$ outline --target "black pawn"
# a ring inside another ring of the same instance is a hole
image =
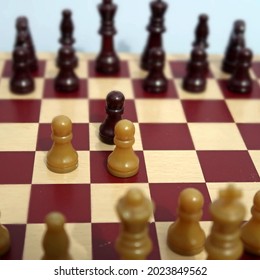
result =
[[[164,74],[165,53],[164,52],[161,48],[154,48],[150,50],[149,57],[149,71],[148,75],[143,81],[143,88],[146,92],[153,93],[162,93],[167,91],[168,86],[168,82]]]
[[[28,63],[28,52],[26,48],[22,47],[16,47],[13,53],[13,75],[10,80],[10,90],[14,93],[20,94],[24,94],[29,93],[33,91],[35,87],[34,81],[31,74]]]
[[[245,41],[244,37],[245,29],[245,22],[241,20],[237,20],[234,24],[233,30],[230,36],[229,42],[225,52],[225,54],[222,65],[222,70],[228,74],[232,74],[236,67],[237,60],[238,58],[238,54],[241,49],[245,47]]]
[[[192,51],[190,60],[187,65],[187,72],[185,77],[183,80],[183,89],[189,92],[196,93],[202,92],[205,90],[206,86],[206,77],[208,70],[207,54],[206,53],[203,47],[195,47]]]
[[[26,48],[28,52],[28,62],[29,68],[31,72],[36,72],[38,69],[38,61],[36,55],[34,46],[31,34],[30,32],[28,19],[25,17],[18,17],[16,21],[16,25],[17,35],[15,45],[15,47],[22,46]],[[24,38],[22,42],[19,38],[20,34],[23,34]]]
[[[66,9],[62,11],[62,18],[60,26],[61,36],[61,37],[59,40],[59,42],[63,45],[65,45],[72,46],[75,41],[75,40],[73,37],[74,25],[71,17],[72,15],[72,14],[71,10]]]
[[[196,47],[201,47],[206,48],[208,47],[207,38],[209,33],[208,22],[208,16],[205,14],[203,14],[199,16],[199,21],[197,26],[195,30],[195,41],[193,42],[193,46]]]
[[[238,59],[237,64],[232,76],[228,82],[227,86],[230,91],[236,93],[250,93],[252,90],[252,78],[251,80],[249,71],[251,66],[252,60],[252,51],[249,49],[241,49],[238,55]]]
[[[69,46],[64,46],[60,48],[58,55],[57,61],[57,65],[59,68],[59,72],[55,79],[55,90],[61,92],[73,92],[78,91],[79,87],[79,80],[74,71],[75,68],[77,64],[77,59],[75,55],[75,52],[73,48]]]
[[[110,145],[114,144],[114,128],[117,122],[121,120],[122,119],[122,115],[124,111],[124,104],[125,98],[123,94],[119,91],[112,91],[107,95],[106,100],[106,110],[107,116],[103,123],[100,125],[99,134],[101,141],[105,143]]]
[[[115,74],[120,71],[120,62],[118,57],[114,49],[114,45],[113,38],[116,33],[116,30],[114,26],[114,17],[117,9],[117,5],[116,5],[110,0],[103,0],[101,4],[97,6],[101,17],[101,26],[98,33],[102,36],[102,43],[101,50],[99,54],[96,59],[96,63],[95,67],[97,72],[101,74],[108,75]]]

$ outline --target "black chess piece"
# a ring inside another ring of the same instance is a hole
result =
[[[232,92],[237,93],[250,93],[252,90],[252,78],[251,80],[249,71],[251,66],[252,61],[252,57],[253,55],[251,50],[246,48],[245,49],[241,49],[239,52],[238,57],[236,68],[227,84],[228,89]]]
[[[122,119],[122,115],[124,111],[124,104],[125,98],[121,91],[112,91],[107,95],[106,100],[106,110],[107,116],[103,123],[100,126],[99,130],[99,134],[101,141],[105,143],[110,145],[114,144],[114,128],[117,122],[121,120]]]
[[[74,71],[75,68],[77,63],[77,59],[73,48],[69,46],[62,46],[59,51],[57,60],[57,64],[59,68],[59,72],[54,81],[55,90],[59,92],[73,92],[78,91],[79,87],[79,80]]]
[[[153,48],[150,50],[149,59],[149,72],[147,76],[143,81],[143,88],[146,92],[153,93],[163,93],[167,91],[168,85],[168,81],[165,76],[164,73],[165,55],[164,51],[160,48]]]
[[[150,6],[152,14],[151,16],[149,25],[147,26],[147,30],[149,33],[147,43],[143,52],[141,56],[141,60],[140,65],[143,70],[149,70],[149,53],[152,48],[159,48],[163,49],[162,35],[166,30],[164,23],[164,15],[166,11],[168,6],[167,3],[161,0],[156,0],[151,2]]]
[[[73,37],[74,25],[72,19],[72,14],[71,10],[67,9],[66,9],[62,11],[62,19],[60,25],[61,36],[59,40],[59,41],[62,45],[66,45],[71,46],[74,44],[75,40]]]
[[[191,57],[188,63],[187,64],[187,69],[186,67],[187,72],[186,75],[183,80],[183,89],[189,92],[193,93],[197,93],[202,92],[205,90],[206,86],[206,77],[208,70],[207,54],[206,53],[204,48],[200,47],[194,47],[191,53]]]
[[[236,67],[238,56],[239,51],[243,48],[245,48],[245,40],[244,36],[245,30],[245,22],[242,20],[238,20],[234,22],[234,24],[233,29],[231,34],[230,37],[228,45],[226,49],[224,58],[222,64],[222,70],[228,74],[232,74]]]
[[[196,47],[200,47],[207,48],[208,46],[207,40],[209,32],[208,21],[208,15],[204,14],[201,14],[199,17],[198,25],[196,26],[195,31],[195,41],[193,42],[193,46]]]
[[[101,26],[98,33],[102,36],[102,43],[101,50],[99,54],[96,59],[96,72],[107,75],[119,73],[120,69],[120,62],[118,57],[114,49],[113,38],[116,33],[116,30],[114,26],[114,17],[117,9],[117,5],[116,5],[110,0],[103,0],[103,2],[97,6],[101,17]]]
[[[10,80],[10,89],[13,93],[20,94],[25,94],[29,93],[33,91],[35,87],[34,81],[31,74],[28,63],[28,51],[26,48],[19,46],[20,47],[16,47],[13,53],[13,74]],[[21,37],[24,34],[20,34]]]
[[[38,58],[37,60],[35,49],[32,38],[27,17],[22,16],[17,18],[16,23],[16,27],[17,33],[16,38],[15,47],[20,46],[27,48],[28,54],[28,62],[29,68],[32,72],[36,72],[38,69]],[[18,38],[21,33],[23,33],[24,38],[23,42],[20,37],[18,40]]]

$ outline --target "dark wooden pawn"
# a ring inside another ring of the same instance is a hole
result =
[[[73,48],[69,46],[64,46],[60,48],[57,59],[57,64],[59,68],[59,72],[55,79],[55,90],[61,92],[74,92],[78,90],[79,88],[79,80],[74,71],[75,68],[77,63],[77,59],[75,55],[75,52]]]
[[[122,119],[122,115],[124,111],[124,104],[125,98],[121,91],[112,91],[107,95],[106,100],[106,110],[107,116],[103,123],[100,126],[99,130],[99,134],[101,141],[107,144],[112,145],[114,144],[114,130],[116,123]]]
[[[72,14],[71,10],[67,9],[66,9],[62,11],[62,19],[60,25],[61,36],[59,40],[59,41],[62,45],[66,45],[71,46],[74,44],[75,40],[73,37],[74,25],[72,19]]]
[[[252,78],[251,80],[249,71],[251,66],[252,60],[252,51],[249,49],[241,49],[238,55],[238,59],[237,63],[236,68],[233,73],[233,74],[228,82],[227,86],[230,91],[236,93],[250,93],[252,90]]]
[[[222,70],[228,74],[232,74],[236,67],[237,62],[238,58],[238,54],[241,49],[245,47],[245,40],[244,36],[245,30],[245,22],[242,20],[238,20],[234,22],[234,24],[233,29],[231,33],[228,45],[225,52],[224,58],[222,64]]]
[[[32,38],[27,17],[22,16],[17,18],[16,23],[17,36],[16,37],[15,47],[22,46],[26,48],[27,48],[28,54],[28,61],[29,69],[33,72],[37,71],[38,69],[38,60],[35,51],[35,49]],[[21,41],[21,37],[19,40],[18,38],[21,33],[25,34],[24,35],[24,39],[25,40]]]
[[[143,88],[146,92],[153,93],[162,93],[167,91],[168,85],[168,81],[165,76],[164,73],[165,55],[164,51],[160,48],[154,48],[150,50],[149,59],[150,62],[149,67],[149,71],[148,75],[143,81]]]
[[[195,47],[192,51],[190,60],[187,65],[187,72],[185,77],[183,80],[183,89],[189,92],[196,93],[202,92],[205,90],[206,86],[206,77],[208,70],[207,54],[206,53],[203,47]]]
[[[102,43],[101,50],[99,54],[96,59],[96,63],[95,67],[97,72],[102,74],[109,75],[118,73],[120,70],[120,62],[114,48],[113,38],[116,33],[116,30],[114,26],[114,17],[117,9],[117,5],[116,5],[110,0],[104,0],[98,7],[99,12],[101,17],[101,26],[98,33],[102,36]]]
[[[28,63],[28,52],[26,48],[22,47],[16,47],[13,53],[13,74],[10,80],[10,89],[13,93],[20,94],[25,94],[29,93],[33,91],[35,87],[34,81],[31,74]]]
[[[167,3],[161,0],[155,0],[151,2],[150,6],[151,12],[151,16],[150,21],[147,27],[147,30],[149,33],[146,45],[143,52],[141,56],[140,67],[144,70],[148,71],[149,69],[149,54],[151,49],[154,48],[162,48],[163,50],[163,42],[162,35],[166,30],[164,23],[164,16],[166,11],[168,7]]]
[[[193,46],[196,47],[201,47],[206,48],[208,47],[207,38],[209,33],[208,22],[208,15],[204,14],[201,14],[199,17],[198,25],[196,26],[195,33],[195,41],[193,42]]]

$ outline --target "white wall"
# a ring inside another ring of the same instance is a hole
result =
[[[102,0],[0,0],[0,51],[12,51],[15,34],[15,18],[21,15],[28,16],[34,41],[37,51],[55,51],[58,49],[59,27],[61,16],[61,12],[64,8],[68,8],[72,10],[75,27],[76,49],[87,52],[98,52],[100,47],[100,37],[97,32],[100,20],[97,10],[97,5]],[[167,31],[164,35],[164,42],[165,50],[169,53],[189,53],[194,36],[194,29],[197,22],[198,15],[206,12],[209,16],[209,22],[210,32],[209,41],[210,45],[209,52],[222,54],[226,46],[227,42],[234,20],[239,19],[245,20],[246,24],[246,39],[248,47],[252,49],[255,54],[260,54],[260,0],[167,0],[169,7],[166,14],[166,23]],[[118,33],[115,38],[116,48],[119,51],[124,51],[138,53],[142,52],[147,36],[145,28],[148,23],[150,15],[149,5],[150,0],[116,0],[114,2],[118,5],[118,9],[115,20]]]

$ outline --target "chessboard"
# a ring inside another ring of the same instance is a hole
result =
[[[80,80],[80,90],[72,93],[60,93],[53,90],[54,78],[58,72],[55,62],[56,54],[38,53],[39,69],[34,75],[35,81],[35,89],[32,93],[21,95],[11,93],[9,89],[9,81],[11,74],[11,54],[0,54],[0,69],[1,73],[0,86],[0,201],[1,223],[8,228],[11,238],[11,249],[2,259],[23,259],[38,260],[43,256],[42,240],[46,227],[44,223],[45,216],[52,211],[61,211],[67,219],[66,229],[70,239],[70,252],[74,259],[101,260],[118,259],[114,244],[119,232],[120,223],[115,208],[118,201],[129,189],[135,187],[141,189],[147,197],[153,201],[155,208],[149,224],[149,233],[153,242],[153,250],[148,259],[205,259],[207,255],[204,251],[198,255],[190,257],[184,257],[171,252],[167,246],[166,239],[169,225],[176,220],[176,210],[179,193],[188,186],[200,190],[204,197],[204,204],[201,225],[208,236],[212,223],[209,208],[210,204],[218,198],[219,190],[224,188],[231,182],[243,191],[242,201],[247,210],[245,220],[249,220],[254,195],[260,188],[260,60],[256,55],[251,72],[253,80],[253,91],[249,94],[236,94],[227,90],[226,83],[229,76],[221,71],[222,57],[209,55],[209,71],[206,90],[202,93],[192,94],[184,91],[181,86],[189,55],[167,55],[165,70],[169,85],[167,92],[160,94],[146,93],[142,88],[142,80],[148,74],[140,69],[140,56],[132,54],[120,54],[120,73],[109,77],[96,73],[94,66],[95,54],[76,53],[79,59],[76,72]],[[106,161],[114,146],[104,144],[99,139],[98,134],[100,125],[106,116],[105,101],[107,94],[113,90],[121,91],[125,97],[125,107],[123,117],[132,121],[136,129],[134,149],[141,160],[138,174],[130,178],[116,178],[107,171]],[[46,155],[52,144],[51,135],[51,122],[54,117],[61,114],[66,115],[73,121],[73,145],[79,156],[79,167],[71,173],[63,174],[52,173],[46,166]],[[242,259],[255,259],[258,257],[244,253]]]

